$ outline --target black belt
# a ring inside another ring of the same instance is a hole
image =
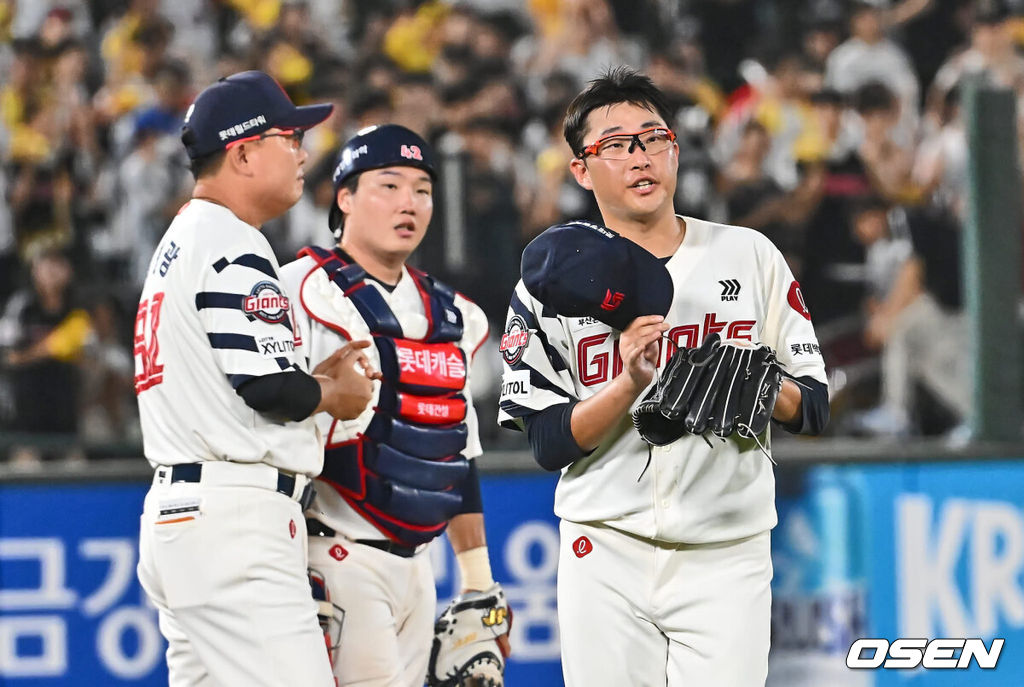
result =
[[[412,558],[416,553],[416,547],[402,545],[390,540],[355,539],[355,543],[372,547],[392,554],[404,558]],[[337,532],[320,521],[315,519],[307,519],[306,523],[309,536],[319,536],[332,537],[336,536]]]
[[[203,463],[190,463],[170,466],[170,483],[181,482],[197,483],[201,481]],[[296,476],[278,471],[278,477],[276,491],[290,498],[294,498]],[[303,510],[308,509],[315,496],[315,492],[312,480],[309,479],[297,501]]]

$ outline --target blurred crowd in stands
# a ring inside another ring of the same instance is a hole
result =
[[[973,0],[0,0],[0,349],[0,455],[26,467],[41,458],[110,455],[113,446],[137,446],[139,437],[133,392],[132,324],[143,272],[160,235],[190,192],[191,180],[178,135],[190,98],[218,77],[252,67],[273,74],[296,102],[332,101],[336,114],[307,136],[306,195],[297,207],[264,229],[283,263],[306,243],[331,244],[327,223],[333,156],[344,139],[364,126],[391,121],[414,129],[435,143],[443,158],[434,224],[415,261],[480,302],[499,334],[524,243],[553,223],[578,216],[599,219],[592,198],[571,180],[561,126],[567,103],[587,81],[609,66],[625,64],[645,70],[670,97],[681,151],[677,207],[685,214],[754,227],[771,237],[788,258],[804,289],[832,375],[833,433],[902,436],[956,433],[968,408],[958,254],[965,211],[967,153],[961,97],[966,80],[977,76],[1024,96],[1024,2]],[[497,362],[474,383],[480,398],[494,397]],[[486,444],[500,442],[485,404],[481,411]]]

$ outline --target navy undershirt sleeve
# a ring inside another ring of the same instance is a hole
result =
[[[254,378],[243,383],[236,391],[248,406],[260,413],[272,418],[293,421],[307,419],[321,402],[321,392],[319,384],[313,376],[300,371],[289,371]]]
[[[579,401],[573,400],[568,403],[552,406],[524,418],[529,442],[533,450],[535,459],[540,466],[549,471],[558,471],[592,452],[582,450],[576,442],[571,430],[571,417],[573,409]]]
[[[799,421],[791,424],[777,423],[787,431],[796,434],[817,435],[823,432],[830,418],[830,410],[828,392],[826,385],[810,376],[794,377],[787,375],[785,376],[797,383],[801,391],[801,417]]]

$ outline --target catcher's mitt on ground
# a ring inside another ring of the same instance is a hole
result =
[[[744,347],[723,343],[717,333],[709,336],[699,348],[676,350],[655,385],[633,413],[634,424],[642,437],[653,446],[669,445],[685,433],[702,435],[708,430],[723,438],[735,434],[748,439],[757,437],[767,428],[782,384],[783,375],[772,349],[766,345]]]
[[[501,586],[496,583],[485,592],[467,592],[455,598],[437,620],[428,671],[427,682],[430,687],[503,687],[504,656],[497,639],[510,631],[512,617]]]

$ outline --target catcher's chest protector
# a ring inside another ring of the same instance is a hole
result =
[[[421,272],[410,270],[422,297],[429,324],[426,336],[421,341],[405,338],[397,318],[378,290],[365,282],[366,272],[359,265],[346,263],[336,252],[310,246],[299,254],[311,256],[354,305],[373,335],[383,377],[378,405],[367,429],[354,440],[326,445],[322,479],[335,488],[355,510],[393,540],[411,547],[428,542],[443,532],[448,522],[462,507],[461,485],[468,473],[469,463],[461,454],[467,443],[465,388],[469,358],[455,343],[464,335],[461,315],[454,302],[454,292]]]

